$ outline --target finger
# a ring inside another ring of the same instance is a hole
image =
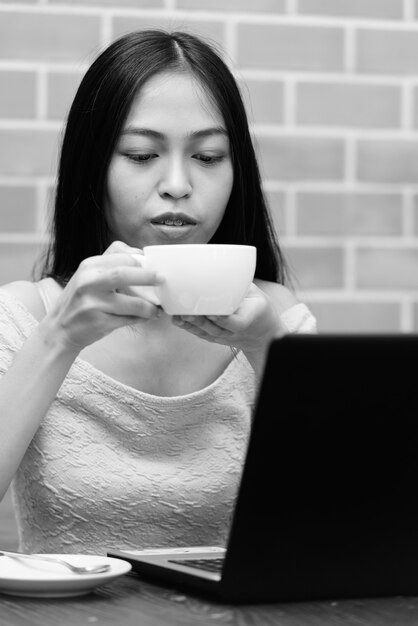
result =
[[[206,341],[213,343],[217,343],[223,345],[231,345],[233,342],[233,337],[229,335],[225,334],[224,336],[215,336],[204,331],[205,330],[190,323],[181,320],[177,320],[176,323],[180,328]]]
[[[221,326],[210,319],[210,317],[204,316],[181,316],[181,318],[185,323],[190,324],[199,328],[208,334],[214,337],[220,336],[230,332],[230,329],[225,326]]]
[[[207,319],[212,322],[216,326],[224,330],[232,333],[241,331],[248,325],[248,321],[247,316],[242,315],[239,311],[228,316],[208,316]]]
[[[161,283],[162,279],[154,270],[146,269],[139,267],[130,267],[118,265],[119,266],[103,269],[96,274],[94,282],[98,287],[111,291],[132,286],[142,286],[146,285],[151,286],[157,285]]]
[[[125,265],[141,267],[141,260],[142,254],[138,253],[115,252],[106,254],[89,257],[83,260],[80,265],[81,268],[100,268],[113,267],[119,265]]]
[[[125,243],[121,241],[117,240],[117,241],[112,242],[102,255],[112,254],[120,252],[128,253],[133,254],[143,254],[141,249],[136,247],[132,247]]]
[[[228,337],[231,335],[230,331],[215,325],[208,319],[202,316],[173,316],[172,320],[174,324],[205,339],[217,340],[224,337]]]
[[[172,317],[172,322],[177,326],[193,334],[202,338],[206,338],[206,334],[202,329],[195,325],[184,320],[180,317],[176,318]]]
[[[109,327],[110,330],[114,330],[122,327],[126,327],[130,326],[132,327],[136,326],[142,322],[145,323],[147,322],[149,318],[143,318],[136,316],[126,316],[112,315],[108,315]]]
[[[160,316],[161,314],[161,309],[147,300],[137,297],[121,293],[113,293],[111,299],[107,308],[107,312],[112,315],[123,317],[128,317],[132,320],[138,321],[138,318],[149,319]]]

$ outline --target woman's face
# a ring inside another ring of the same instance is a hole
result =
[[[233,184],[233,171],[229,141],[222,116],[196,79],[188,73],[163,73],[155,76],[148,81],[134,100],[109,165],[105,195],[105,210],[112,237],[135,247],[155,244],[186,243],[207,243],[214,235],[223,217]]]

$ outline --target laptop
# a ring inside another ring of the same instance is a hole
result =
[[[109,550],[107,555],[128,560],[137,574],[170,587],[198,592],[229,603],[283,602],[418,594],[418,335],[408,334],[331,334],[305,335],[299,334],[276,339],[270,345],[257,398],[246,456],[226,547],[198,546],[150,550]]]

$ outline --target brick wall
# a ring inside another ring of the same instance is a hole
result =
[[[300,297],[307,301],[318,318],[320,330],[418,331],[418,0],[193,0],[40,0],[7,2],[0,0],[0,283],[29,276],[34,259],[45,238],[45,226],[57,155],[56,150],[62,123],[80,78],[98,51],[117,36],[130,30],[151,26],[188,29],[220,42],[244,92],[259,153],[265,184],[283,246],[288,254]]]

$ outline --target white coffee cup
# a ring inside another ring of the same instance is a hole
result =
[[[143,266],[156,271],[162,277],[162,283],[155,287],[149,286],[135,287],[135,292],[154,303],[160,305],[168,315],[230,315],[236,310],[248,291],[254,277],[256,265],[256,246],[225,244],[173,244],[171,245],[154,245],[144,247]]]

